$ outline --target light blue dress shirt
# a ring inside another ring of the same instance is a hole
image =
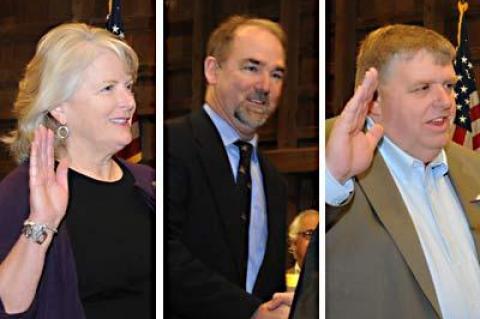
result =
[[[325,195],[325,200],[327,204],[334,206],[339,206],[346,203],[346,201],[350,196],[353,192],[354,188],[353,180],[351,179],[347,180],[344,184],[339,183],[327,168],[326,171],[326,186],[327,184]]]
[[[385,136],[379,144],[378,148],[400,192],[418,234],[432,279],[440,306],[443,318],[449,319],[466,318],[480,318],[480,270],[474,242],[462,207],[448,175],[448,165],[446,155],[443,150],[433,161],[426,165],[421,161],[412,157],[402,150]],[[329,185],[332,181],[333,176],[326,174],[327,183],[326,192],[330,192]],[[344,199],[348,196],[348,189],[346,186],[343,193]],[[330,191],[337,191],[333,187]],[[330,199],[335,196],[330,194]]]
[[[246,291],[252,293],[259,270],[262,264],[266,248],[268,233],[266,209],[266,201],[261,170],[257,152],[258,136],[256,135],[249,141],[245,141],[252,144],[253,148],[251,164],[252,192],[249,232],[249,239],[248,260],[246,282]],[[204,109],[213,122],[219,133],[228,156],[233,175],[236,181],[238,165],[240,158],[240,153],[238,147],[233,143],[241,138],[239,134],[222,118],[217,114],[206,104],[203,105]]]

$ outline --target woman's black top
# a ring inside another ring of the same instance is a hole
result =
[[[154,256],[154,216],[144,201],[138,189],[134,186],[134,178],[128,170],[122,167],[123,177],[117,182],[104,182],[93,179],[72,170],[69,171],[69,184],[70,198],[66,216],[66,220],[77,268],[79,292],[88,319],[104,318],[153,318]]]

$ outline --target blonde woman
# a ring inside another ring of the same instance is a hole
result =
[[[132,86],[136,78],[138,63],[137,55],[130,46],[105,30],[78,23],[59,25],[43,36],[20,84],[14,110],[18,121],[18,128],[5,140],[20,165],[0,183],[0,318],[47,318],[150,318],[151,303],[153,214],[155,203],[153,185],[154,172],[150,167],[128,164],[113,156],[131,141],[131,119],[136,106]]]

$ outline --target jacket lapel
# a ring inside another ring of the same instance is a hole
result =
[[[229,243],[231,254],[240,277],[240,270],[238,267],[240,259],[240,207],[235,191],[235,183],[226,151],[224,147],[220,136],[207,114],[203,111],[193,113],[191,117],[192,128],[198,153],[205,173],[207,178],[207,184],[215,200],[216,210],[223,225],[226,242]]]
[[[280,225],[284,225],[283,214],[278,213],[283,209],[281,205],[282,201],[278,200],[279,196],[281,196],[281,190],[279,189],[280,183],[274,179],[276,178],[274,169],[263,157],[259,152],[258,155],[263,177],[263,183],[266,201],[266,209],[268,224],[268,237],[269,239],[267,248],[278,240],[284,240],[281,233],[275,230]]]
[[[369,170],[357,177],[360,185],[367,197],[372,208],[394,241],[424,293],[435,309],[439,317],[441,317],[440,309],[428,267],[413,223],[399,191],[381,155],[377,152],[374,157],[372,165]]]
[[[468,159],[468,154],[458,146],[449,144],[445,149],[447,155],[449,170],[449,174],[452,184],[455,189],[462,206],[466,214],[467,221],[469,225],[475,244],[477,255],[477,259],[480,254],[479,246],[480,240],[480,235],[478,231],[480,230],[480,203],[472,203],[472,201],[480,191],[480,177],[478,173],[478,166],[473,165]],[[457,148],[454,150],[451,148]]]
[[[279,242],[286,239],[283,237],[284,233],[278,229],[285,226],[285,216],[281,212],[285,209],[282,205],[282,200],[280,200],[280,196],[282,196],[281,183],[278,179],[276,172],[272,165],[258,152],[259,161],[263,177],[263,185],[265,194],[268,229],[268,237],[266,249],[266,252],[273,253]],[[268,257],[267,255],[264,260]]]

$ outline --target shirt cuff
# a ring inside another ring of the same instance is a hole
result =
[[[353,193],[354,189],[353,179],[351,178],[344,183],[345,184],[340,184],[331,174],[327,167],[325,177],[326,181],[325,196],[325,200],[328,205],[335,206],[340,206],[348,202]]]

